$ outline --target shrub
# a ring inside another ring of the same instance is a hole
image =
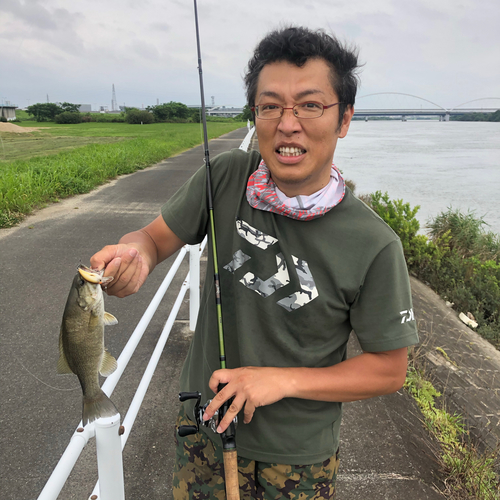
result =
[[[59,124],[75,124],[82,123],[82,117],[80,113],[78,112],[71,112],[67,111],[59,114],[55,116],[54,121]]]
[[[84,123],[94,122],[96,121],[95,116],[88,112],[89,113],[82,114],[81,116],[83,124]]]
[[[419,278],[425,281],[442,296],[453,303],[457,311],[472,314],[479,326],[477,331],[498,348],[500,348],[500,241],[497,235],[483,230],[484,220],[474,218],[473,213],[463,214],[459,211],[450,209],[440,214],[427,224],[430,228],[430,239],[425,235],[417,234],[420,226],[415,217],[419,207],[412,208],[401,200],[390,200],[389,195],[378,192],[361,198],[400,236],[409,271]]]
[[[118,115],[116,114],[99,113],[97,114],[92,114],[93,120],[100,123],[119,122],[123,123],[127,120],[125,120],[125,115],[122,113]]]
[[[454,210],[450,207],[447,211],[440,214],[427,224],[430,230],[429,233],[433,239],[438,238],[445,233],[449,232],[451,239],[450,245],[458,251],[464,258],[473,255],[479,256],[483,260],[493,259],[500,263],[500,239],[498,235],[490,232],[485,232],[483,228],[486,224],[481,217],[477,218],[472,210],[464,214],[458,210]]]
[[[125,121],[130,124],[149,124],[154,122],[154,116],[150,112],[133,108],[129,108],[131,109],[127,109]]]

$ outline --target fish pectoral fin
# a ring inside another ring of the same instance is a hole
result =
[[[116,360],[109,352],[105,350],[104,353],[101,365],[100,370],[99,369],[100,374],[106,377],[110,375],[116,370],[117,366],[117,362]]]
[[[115,325],[118,323],[118,320],[111,314],[107,312],[105,312],[104,315],[104,324],[108,326]]]
[[[73,373],[73,372],[69,366],[63,351],[61,351],[59,359],[57,365],[57,373],[60,374],[68,374]]]

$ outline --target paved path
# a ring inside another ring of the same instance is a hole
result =
[[[88,264],[90,256],[106,244],[116,242],[125,233],[142,227],[159,215],[160,207],[204,162],[203,147],[197,147],[160,163],[154,167],[123,177],[87,195],[71,198],[41,211],[13,230],[0,230],[0,357],[1,404],[0,409],[0,489],[3,498],[21,500],[37,498],[66,446],[81,416],[81,390],[75,377],[56,375],[59,328],[69,288],[79,262]],[[177,384],[178,374],[188,343],[184,336],[181,321],[163,357],[127,446],[124,458],[128,498],[167,498],[173,460],[171,453],[172,415],[178,411]],[[106,346],[117,358],[172,263],[172,258],[160,265],[138,294],[122,300],[112,297],[106,299],[106,309],[117,317],[119,324],[106,329]],[[112,399],[124,416],[162,328],[181,282],[179,278],[146,333],[114,393]],[[95,456],[92,463],[93,443],[84,450],[82,460],[60,498],[82,500],[91,492],[96,478]],[[245,127],[210,142],[211,156],[240,145],[247,132]],[[184,305],[179,316],[183,321],[189,317]],[[150,495],[150,485],[158,496]]]
[[[81,415],[81,391],[74,377],[56,375],[58,330],[67,294],[78,261],[88,263],[90,256],[105,244],[116,241],[126,232],[141,227],[158,215],[160,207],[204,161],[202,148],[198,147],[146,170],[122,178],[88,195],[72,198],[42,211],[14,230],[0,231],[1,275],[0,303],[1,341],[0,380],[2,387],[0,426],[0,476],[3,498],[22,499],[36,498],[64,450]],[[434,485],[439,485],[439,473],[433,456],[437,448],[423,428],[418,410],[410,397],[401,391],[393,395],[345,405],[341,441],[341,468],[338,483],[338,499],[402,500],[435,500],[443,498]],[[176,381],[191,338],[187,325],[188,311],[184,303],[124,452],[126,495],[128,499],[170,499],[173,456],[173,424],[178,407]],[[489,369],[489,378],[482,377],[485,390],[492,388],[494,393],[488,404],[498,406],[500,354],[487,346],[456,319],[456,314],[426,287],[414,279],[415,313],[424,339],[422,351],[429,363],[444,375],[452,368],[435,356],[435,346],[441,346],[453,357],[458,356],[457,340],[467,339],[461,346],[483,357],[475,373],[479,376]],[[107,329],[107,348],[117,357],[174,259],[168,259],[154,272],[138,294],[125,299],[106,298],[106,309],[118,317],[119,325]],[[112,397],[124,416],[182,281],[179,277],[153,320]],[[87,498],[96,480],[94,441],[85,450],[60,497],[69,500]],[[461,394],[460,407],[467,410],[469,379],[460,379],[460,374],[467,370],[468,358],[461,354],[458,382],[448,388],[448,397]],[[239,145],[247,130],[242,129],[212,141],[210,147],[212,155]],[[353,338],[348,347],[351,356],[360,350]],[[475,405],[472,415],[489,414],[490,406],[477,410]],[[476,417],[479,435],[485,421]],[[448,336],[450,327],[460,335]],[[497,421],[490,417],[490,431]]]

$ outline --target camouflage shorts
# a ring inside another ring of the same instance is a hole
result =
[[[259,499],[264,500],[277,499],[312,500],[333,499],[335,495],[335,484],[339,463],[338,450],[335,455],[321,463],[309,465],[289,465],[258,462],[238,457],[239,481],[241,500]],[[221,447],[210,440],[204,432],[181,438],[176,435],[176,462],[174,467],[173,492],[174,500],[208,500],[212,499],[225,500],[223,459]],[[186,417],[181,408],[176,425],[193,425],[192,420]]]

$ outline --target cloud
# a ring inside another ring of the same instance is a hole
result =
[[[255,0],[251,3],[231,0],[202,0],[198,4],[202,56],[207,96],[215,95],[218,103],[238,106],[245,102],[241,77],[255,46],[265,33],[281,25],[296,24],[333,31],[338,37],[354,42],[360,47],[360,57],[365,66],[362,72],[362,93],[396,91],[417,94],[446,106],[472,98],[498,94],[499,68],[496,63],[500,49],[500,38],[497,21],[500,17],[500,3],[495,0],[444,0],[414,0],[408,3],[397,0],[353,0],[347,3],[343,0],[275,0]],[[9,61],[9,74],[1,89],[7,99],[21,103],[38,93],[44,95],[46,91],[37,87],[43,82],[46,87],[50,81],[55,100],[64,100],[57,95],[67,95],[69,88],[77,88],[94,100],[107,99],[113,81],[128,100],[156,102],[156,98],[194,103],[199,100],[197,87],[198,77],[193,3],[186,0],[91,0],[2,0],[0,34],[3,61]],[[22,75],[34,75],[28,83]],[[43,72],[43,80],[36,77]]]

